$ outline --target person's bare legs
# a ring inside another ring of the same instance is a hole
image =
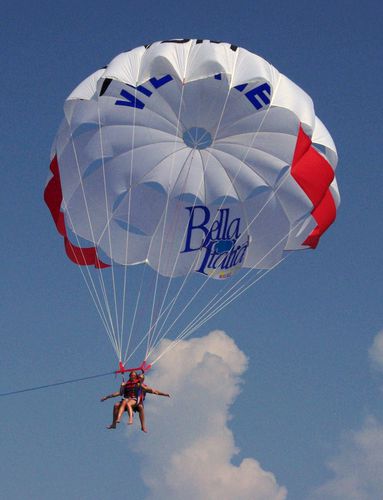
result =
[[[126,408],[128,412],[129,417],[128,420],[128,425],[132,425],[133,423],[133,407],[137,404],[137,400],[133,399],[129,399],[127,403]]]
[[[145,424],[145,417],[144,408],[142,404],[139,404],[137,408],[138,414],[139,412],[139,417],[141,425],[141,430],[146,433],[148,432],[146,427]]]
[[[107,429],[115,429],[118,417],[119,410],[122,403],[120,402],[121,403],[116,403],[113,408],[113,415],[112,424],[107,427]]]
[[[116,423],[120,423],[121,418],[124,412],[127,408],[127,401],[125,400],[123,400],[120,405],[117,416]]]

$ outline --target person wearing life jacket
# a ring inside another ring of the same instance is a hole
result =
[[[101,401],[116,397],[121,396],[122,398],[120,402],[115,404],[113,410],[113,418],[112,423],[106,428],[111,429],[115,429],[117,424],[120,422],[123,413],[127,410],[129,417],[128,424],[133,424],[133,413],[132,408],[137,405],[138,398],[137,393],[137,386],[139,382],[139,379],[136,372],[132,371],[127,381],[122,383],[118,392],[115,392],[102,398],[101,397]]]
[[[138,412],[141,425],[141,430],[146,433],[147,431],[145,424],[144,400],[147,393],[168,397],[171,395],[152,388],[144,384],[144,374],[137,376],[137,372],[131,372],[128,381],[121,384],[119,391],[111,394],[102,398],[101,401],[104,401],[110,398],[122,396],[122,400],[114,405],[113,412],[113,419],[112,424],[107,427],[109,429],[115,429],[121,418],[124,411],[128,411],[129,417],[128,424],[133,424],[133,411]]]
[[[117,417],[116,423],[119,423],[124,412],[124,411],[128,411],[128,425],[131,425],[133,422],[133,408],[137,405],[138,401],[138,391],[140,380],[136,372],[132,371],[127,382],[123,386],[123,399],[121,402]]]
[[[138,412],[141,425],[141,430],[147,434],[147,429],[145,424],[145,420],[144,401],[147,393],[154,394],[159,396],[170,397],[170,395],[168,394],[152,388],[144,384],[145,375],[141,373],[138,377],[139,381],[136,388],[137,396],[137,405],[132,409],[136,412]]]

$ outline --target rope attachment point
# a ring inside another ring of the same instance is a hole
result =
[[[119,374],[130,373],[134,371],[140,371],[144,373],[150,370],[152,366],[151,364],[147,364],[146,360],[144,360],[139,367],[133,368],[125,368],[125,367],[121,360],[119,363],[119,369],[114,373]]]

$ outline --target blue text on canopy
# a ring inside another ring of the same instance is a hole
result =
[[[245,96],[257,111],[269,105],[271,97],[271,87],[266,81],[245,92]],[[144,97],[137,98],[137,92],[133,93],[125,88],[121,90],[120,95],[124,100],[119,99],[115,101],[115,105],[120,106],[132,107],[139,109],[144,109],[145,106]],[[140,93],[148,98],[152,96],[154,90],[156,90],[173,80],[173,77],[169,74],[168,74],[158,79],[154,77],[149,80],[149,82],[153,88],[153,90],[146,88],[149,86],[140,85],[136,87],[126,84],[129,87]],[[249,86],[248,82],[234,87],[238,92],[242,92]],[[219,77],[214,79],[219,80]]]
[[[231,218],[229,208],[222,208],[218,209],[211,223],[211,213],[208,207],[201,205],[195,205],[197,206],[185,207],[189,214],[189,218],[184,248],[181,253],[185,253],[204,250],[202,261],[196,271],[200,273],[208,275],[219,271],[226,273],[230,270],[241,266],[244,260],[249,243],[249,236],[246,240],[239,244],[237,242],[241,235],[240,228],[241,220],[239,217]],[[197,241],[202,242],[196,245],[192,243],[192,237],[194,242]]]

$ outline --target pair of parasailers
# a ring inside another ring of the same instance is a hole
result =
[[[138,412],[142,431],[147,432],[145,421],[144,400],[147,393],[154,394],[160,396],[170,397],[169,393],[164,393],[148,386],[144,382],[145,376],[142,374],[138,375],[136,371],[132,371],[127,381],[122,383],[119,391],[113,393],[102,398],[101,401],[120,396],[122,397],[121,401],[113,406],[113,419],[111,424],[106,428],[111,429],[115,429],[117,425],[120,421],[124,412],[128,411],[128,425],[133,424],[133,412]]]

